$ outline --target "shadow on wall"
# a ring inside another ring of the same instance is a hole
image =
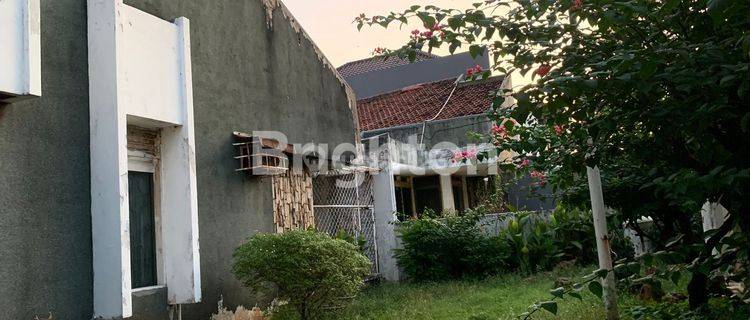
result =
[[[3,117],[6,109],[7,104],[0,102],[0,119],[1,121]]]

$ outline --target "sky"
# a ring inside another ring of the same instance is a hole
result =
[[[434,5],[445,8],[467,9],[477,0],[330,0],[282,0],[302,26],[330,61],[337,67],[347,62],[370,57],[374,48],[381,47],[394,49],[399,47],[408,41],[410,30],[421,27],[418,23],[398,29],[398,24],[393,24],[387,29],[380,27],[364,27],[361,32],[357,31],[356,25],[352,23],[355,17],[364,12],[367,16],[380,15],[385,15],[391,11],[400,12],[415,4],[422,5]],[[436,52],[443,56],[444,52]]]

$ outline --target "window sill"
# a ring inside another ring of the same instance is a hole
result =
[[[131,293],[136,296],[145,296],[150,295],[162,290],[166,289],[166,285],[158,285],[154,286],[144,287],[139,288],[135,288],[131,290]]]

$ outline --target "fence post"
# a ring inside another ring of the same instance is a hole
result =
[[[608,320],[614,320],[619,319],[615,281],[613,266],[610,250],[610,240],[608,235],[606,218],[601,181],[600,171],[598,167],[587,167],[587,172],[592,208],[599,264],[600,269],[610,270],[602,283],[603,289],[603,299]]]

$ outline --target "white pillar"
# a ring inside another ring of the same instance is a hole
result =
[[[161,146],[162,166],[161,185],[162,206],[161,211],[162,223],[164,274],[168,292],[168,302],[172,304],[199,303],[201,298],[198,220],[197,188],[194,138],[192,77],[190,47],[190,25],[188,19],[181,17],[174,20],[178,30],[180,49],[182,84],[181,96],[184,112],[181,126],[170,127],[162,129]]]
[[[132,303],[130,265],[128,175],[126,129],[126,118],[121,95],[118,94],[124,86],[118,63],[124,54],[124,37],[120,27],[122,23],[122,1],[96,1],[88,0],[88,40],[90,115],[91,206],[92,229],[94,317],[101,317],[106,319],[121,317],[126,318],[132,316]]]
[[[608,235],[605,209],[600,173],[598,167],[592,168],[587,166],[588,183],[589,185],[597,246],[599,265],[600,269],[613,270],[613,265],[610,250],[610,243]],[[607,277],[602,281],[603,291],[603,298],[608,320],[612,320],[619,319],[614,272],[608,272]]]
[[[455,211],[455,207],[451,177],[450,175],[440,175],[440,188],[442,204],[443,211]]]
[[[398,221],[396,215],[396,204],[394,178],[388,165],[383,170],[373,176],[373,188],[374,208],[376,237],[378,260],[378,268],[380,273],[386,281],[396,282],[400,280],[400,276],[397,262],[394,256],[394,249],[398,248],[400,244],[399,240],[396,234],[394,223]]]

